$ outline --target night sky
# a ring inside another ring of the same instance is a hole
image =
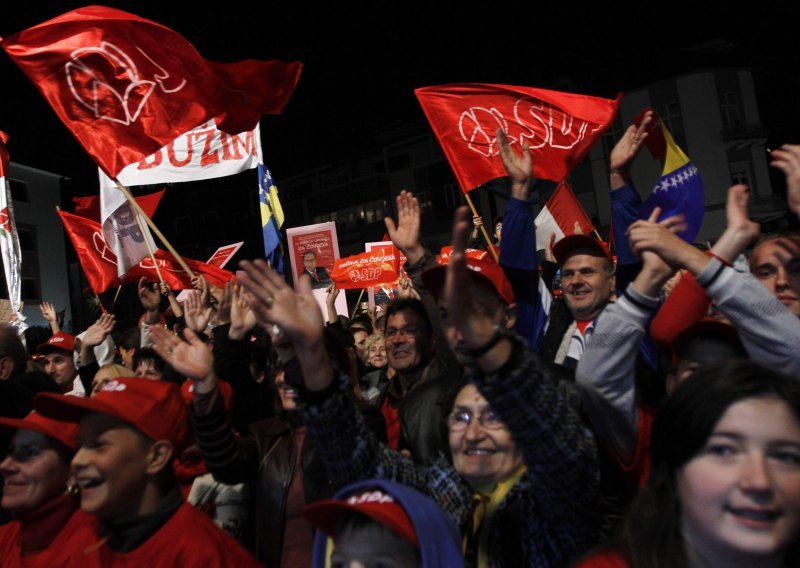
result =
[[[378,128],[400,121],[425,120],[412,92],[415,87],[452,82],[491,82],[553,88],[568,82],[574,91],[605,97],[666,77],[698,69],[728,65],[745,65],[754,67],[762,120],[770,130],[770,145],[800,139],[797,105],[800,70],[796,29],[800,16],[797,1],[644,3],[526,2],[522,3],[366,2],[178,2],[155,2],[109,2],[105,4],[157,21],[181,33],[209,60],[278,59],[303,61],[305,68],[295,95],[281,116],[262,118],[262,136],[266,161],[278,180],[335,161],[370,143],[370,135]],[[9,144],[12,160],[72,177],[76,194],[96,193],[96,168],[21,71],[1,52],[0,128],[12,136]],[[7,36],[84,4],[37,0],[4,7],[0,35]]]

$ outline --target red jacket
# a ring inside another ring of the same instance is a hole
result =
[[[137,548],[125,553],[116,553],[110,550],[98,533],[99,523],[93,518],[83,524],[72,538],[62,546],[60,552],[55,554],[49,565],[53,567],[111,567],[152,568],[178,566],[201,566],[205,568],[244,568],[260,566],[256,560],[236,541],[213,524],[206,515],[184,502],[166,523],[153,535]]]

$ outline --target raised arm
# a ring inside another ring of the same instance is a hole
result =
[[[785,144],[780,149],[772,151],[773,162],[770,164],[783,172],[786,176],[787,188],[787,201],[789,208],[796,216],[800,217],[800,145],[793,145]]]
[[[40,304],[40,309],[43,317],[48,323],[53,334],[57,334],[61,331],[58,323],[58,319],[56,311],[54,305],[48,302],[44,301]]]
[[[591,340],[587,344],[576,370],[576,380],[580,390],[583,406],[601,442],[626,466],[631,463],[636,445],[637,435],[637,409],[635,387],[637,351],[646,334],[648,321],[659,305],[658,294],[664,285],[674,273],[674,269],[664,262],[655,253],[643,252],[643,268],[618,302],[608,305],[599,316]],[[670,217],[660,223],[674,231],[684,230],[685,226],[681,217]],[[649,220],[655,222],[661,210],[656,207]]]

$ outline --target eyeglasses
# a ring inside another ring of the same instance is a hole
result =
[[[457,432],[466,430],[471,423],[474,417],[473,413],[469,410],[463,409],[451,411],[447,419],[448,428],[452,431]],[[491,409],[485,408],[478,414],[477,419],[480,425],[487,429],[494,430],[504,428],[505,426],[498,416]]]
[[[390,340],[398,339],[404,337],[414,337],[418,330],[417,326],[409,326],[402,328],[388,328],[385,333],[385,339],[392,339]]]

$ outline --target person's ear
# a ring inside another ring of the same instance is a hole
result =
[[[14,369],[14,360],[10,357],[5,357],[0,358],[0,381],[10,378],[13,373]]]
[[[174,447],[171,441],[165,440],[159,440],[152,444],[148,452],[146,473],[149,475],[154,475],[159,473],[167,467],[171,467],[174,451]]]
[[[516,304],[511,304],[513,305],[504,306],[505,320],[505,325],[506,329],[513,330],[515,326],[516,322]]]

